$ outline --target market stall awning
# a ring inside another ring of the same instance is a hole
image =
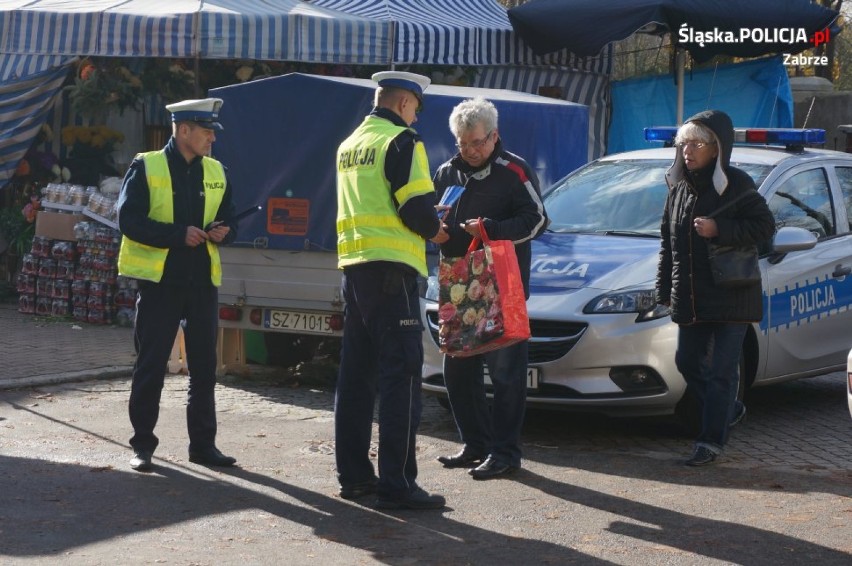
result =
[[[187,57],[302,61],[301,62],[386,65],[390,57],[389,22],[338,12],[297,0],[126,0],[0,0],[0,54],[148,57]]]
[[[67,74],[67,67],[61,65],[55,68],[33,74],[23,79],[0,82],[0,147],[0,188],[14,175],[17,165],[26,153],[43,124],[52,105],[52,101],[59,91]]]
[[[609,74],[611,66],[609,51],[590,57],[579,57],[566,50],[542,56],[536,55],[512,28],[505,8],[494,0],[307,0],[312,5],[393,25],[394,41],[393,64],[457,65],[470,66],[512,65],[557,65],[596,73]]]
[[[280,60],[315,63],[379,65],[386,66],[390,60],[390,23],[337,12],[297,0],[63,0],[0,0],[0,164],[0,188],[6,183],[43,122],[53,96],[57,93],[73,59],[84,56]]]

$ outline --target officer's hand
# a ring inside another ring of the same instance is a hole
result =
[[[185,237],[185,244],[189,247],[195,247],[207,241],[209,237],[206,231],[194,226],[188,226]]]
[[[451,209],[452,207],[448,205],[442,205],[435,205],[436,210],[439,218],[443,220]]]
[[[430,241],[437,244],[441,244],[445,242],[449,239],[449,234],[445,231],[446,225],[442,223],[440,228],[438,232],[434,237],[430,239]]]
[[[214,224],[207,232],[209,239],[216,243],[220,243],[227,235],[230,231],[229,225],[221,224]]]

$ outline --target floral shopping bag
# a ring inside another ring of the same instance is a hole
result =
[[[461,257],[441,257],[439,269],[439,344],[441,352],[456,357],[473,356],[504,347],[531,338],[523,285],[513,243],[508,240],[490,240],[483,229],[482,247],[478,249],[480,240],[474,239],[465,255]]]

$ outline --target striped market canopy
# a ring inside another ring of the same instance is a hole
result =
[[[390,23],[333,11],[297,0],[0,0],[0,189],[6,184],[43,123],[75,58],[84,56],[280,60],[320,63],[377,65],[386,66],[390,63]]]
[[[513,30],[505,8],[494,0],[306,0],[313,5],[352,15],[393,24],[394,39],[393,64],[458,65],[469,66],[518,65],[555,65],[608,75],[611,70],[611,51],[605,50],[603,55],[581,58],[565,50],[544,56],[536,56]]]
[[[14,175],[17,165],[24,156],[44,123],[53,101],[67,75],[67,66],[60,66],[30,75],[24,79],[0,83],[0,188]]]
[[[390,59],[389,23],[338,12],[297,0],[218,0],[212,1],[190,0],[0,0],[0,54],[104,56],[129,57],[194,57],[224,59],[284,60],[317,63],[387,65]]]
[[[60,91],[62,81],[75,57],[144,57],[273,60],[391,67],[397,64],[450,65],[488,67],[488,85],[503,88],[520,79],[534,93],[541,74],[554,66],[582,71],[562,86],[566,92],[600,92],[611,69],[611,49],[596,57],[579,58],[566,51],[540,56],[534,55],[513,30],[504,7],[491,0],[0,0],[0,162],[9,165],[0,171],[0,189],[15,171],[11,164],[17,164],[45,118],[44,113]],[[600,103],[593,124],[603,121],[606,111]],[[532,79],[527,71],[540,70]],[[589,104],[582,96],[574,101]],[[32,117],[23,117],[28,106]]]

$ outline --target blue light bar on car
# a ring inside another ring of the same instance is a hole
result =
[[[644,128],[645,141],[659,141],[672,143],[676,135],[678,128],[676,127],[652,127],[648,128]]]
[[[735,136],[734,143],[771,144],[793,146],[801,146],[807,144],[825,144],[825,130],[821,129],[773,128],[735,128],[734,132]],[[645,140],[673,143],[678,129],[677,127],[653,127],[644,129]]]

